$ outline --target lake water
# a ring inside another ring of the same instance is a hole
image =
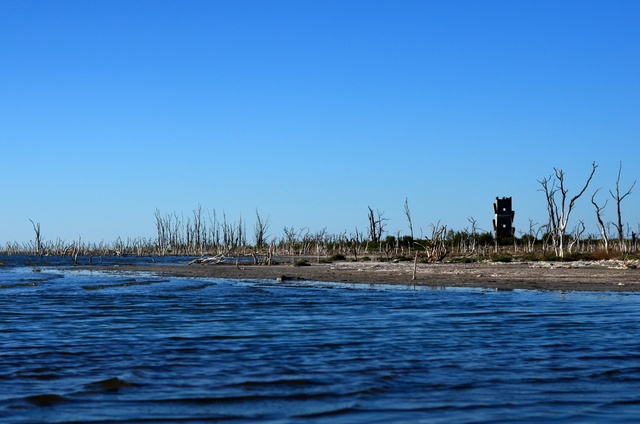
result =
[[[313,282],[278,283],[265,280],[186,279],[76,271],[57,267],[7,266],[0,268],[0,421],[9,423],[40,422],[194,422],[213,421],[291,423],[484,422],[627,422],[640,420],[640,295],[629,293],[574,293],[464,289],[416,289],[410,287],[332,284]]]

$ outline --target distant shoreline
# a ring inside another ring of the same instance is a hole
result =
[[[115,272],[148,272],[165,276],[197,278],[292,280],[370,284],[397,284],[436,287],[463,287],[505,290],[523,289],[530,290],[620,292],[640,292],[640,272],[638,261],[579,261],[575,262],[445,263],[417,264],[415,281],[413,277],[414,267],[413,262],[358,262],[310,263],[305,266],[294,266],[290,264],[264,265],[243,264],[189,265],[169,265],[149,264],[145,265],[83,266],[82,269]]]

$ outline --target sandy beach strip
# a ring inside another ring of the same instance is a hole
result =
[[[640,267],[637,261],[589,261],[567,262],[513,262],[509,263],[495,262],[417,264],[415,280],[413,279],[414,267],[413,262],[347,262],[311,263],[306,266],[294,266],[290,264],[267,265],[227,264],[204,265],[198,264],[186,265],[152,265],[90,266],[85,269],[121,272],[149,272],[160,275],[193,278],[262,279],[281,281],[292,280],[372,284],[399,284],[436,287],[470,287],[503,290],[523,289],[536,290],[620,292],[640,292]]]

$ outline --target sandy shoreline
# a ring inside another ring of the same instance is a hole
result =
[[[373,284],[398,284],[440,287],[472,287],[505,290],[519,289],[540,290],[633,292],[640,291],[640,268],[637,261],[583,261],[577,262],[515,262],[511,263],[489,262],[464,264],[454,263],[418,264],[416,278],[412,280],[414,265],[410,262],[356,262],[312,263],[308,266],[294,266],[289,264],[271,265],[243,265],[227,264],[205,265],[153,265],[90,266],[83,268],[96,270],[126,272],[151,272],[159,275],[198,278],[263,279],[283,280],[282,279]]]

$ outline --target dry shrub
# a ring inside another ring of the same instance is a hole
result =
[[[601,248],[593,251],[590,255],[590,259],[595,260],[605,260],[616,259],[618,258],[618,254],[610,251],[606,251],[606,250]]]

